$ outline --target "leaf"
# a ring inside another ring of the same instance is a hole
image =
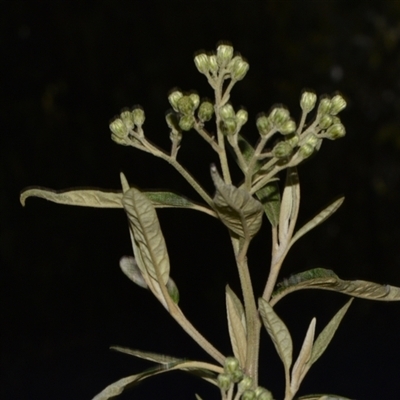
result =
[[[260,202],[253,198],[247,190],[235,187],[225,183],[219,175],[214,164],[211,168],[211,175],[216,189],[216,193],[213,199],[217,213],[222,222],[231,230],[238,235],[243,237],[247,236],[252,237],[259,231],[262,222],[263,208]]]
[[[382,301],[400,301],[400,288],[388,285],[383,285],[371,282],[359,280],[351,281],[341,280],[333,271],[321,268],[310,270],[294,275],[288,279],[284,280],[283,283],[278,284],[278,289],[272,294],[271,305],[275,305],[278,301],[286,295],[297,290],[310,289],[317,289],[334,291],[352,296],[371,300]]]
[[[310,324],[305,337],[302,347],[295,363],[292,370],[291,379],[291,393],[294,394],[298,391],[300,385],[308,371],[307,365],[311,357],[314,339],[316,320],[317,319],[313,318]]]
[[[351,400],[351,399],[336,395],[330,394],[312,394],[314,395],[309,395],[303,396],[297,399],[298,400]]]
[[[329,218],[332,214],[336,212],[343,202],[345,197],[342,197],[332,203],[315,216],[313,219],[308,222],[301,228],[297,231],[290,242],[291,247],[297,240],[303,236],[308,232]]]
[[[202,400],[202,398],[197,394],[195,394],[196,400]]]
[[[139,286],[146,289],[148,288],[148,286],[142,274],[134,257],[128,256],[123,256],[120,260],[119,264],[121,269],[127,277]]]
[[[180,296],[179,291],[176,284],[175,283],[170,276],[169,279],[166,285],[167,290],[171,298],[175,304],[178,304],[179,302]]]
[[[315,363],[318,359],[324,352],[332,339],[339,325],[347,311],[353,300],[354,299],[350,299],[335,315],[319,335],[316,340],[313,347],[311,356],[308,364],[311,365]]]
[[[240,366],[243,368],[246,364],[247,342],[245,315],[243,306],[239,299],[227,284],[226,289],[226,300],[227,314],[229,334],[234,355],[239,361]]]
[[[36,187],[32,187],[22,191],[20,195],[20,201],[23,207],[28,197],[39,197],[55,203],[67,205],[92,207],[95,208],[123,208],[122,201],[123,192],[118,191],[108,191],[93,189],[80,189],[56,191],[51,189]],[[144,191],[143,193],[150,199],[156,208],[186,208],[201,211],[215,217],[215,213],[207,207],[196,203],[179,194],[167,191]],[[129,189],[125,176],[125,180],[121,179],[124,186],[123,193]]]
[[[292,355],[293,349],[292,340],[289,332],[286,326],[281,319],[280,319],[271,306],[265,299],[259,298],[259,311],[264,325],[273,342],[278,354],[282,361],[285,367],[285,371],[289,371],[290,367],[292,363]]]
[[[148,274],[155,280],[159,282],[159,276],[164,284],[168,283],[170,269],[168,253],[163,235],[161,230],[156,212],[151,202],[145,195],[135,188],[131,188],[123,195],[122,202],[129,219],[130,225],[134,240],[137,246],[134,250],[136,260],[143,275]]]
[[[126,354],[143,359],[157,363],[162,364],[168,364],[172,363],[183,362],[187,360],[174,357],[156,353],[133,349],[128,348],[119,346],[111,346],[110,349]]]

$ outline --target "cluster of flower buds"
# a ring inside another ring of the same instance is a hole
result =
[[[234,56],[234,50],[232,46],[224,44],[220,44],[217,48],[216,54],[211,54],[201,53],[195,56],[194,61],[199,72],[209,77],[210,76],[215,77],[219,74],[228,75],[233,81],[239,81],[244,78],[249,68],[249,64],[239,55]]]
[[[132,111],[126,110],[121,112],[120,116],[116,118],[110,123],[109,127],[112,133],[112,139],[118,143],[124,144],[129,135],[130,131],[135,130],[135,126],[138,131],[142,132],[141,128],[145,120],[145,115],[143,109],[139,107],[135,107]]]
[[[258,117],[256,121],[256,125],[261,136],[265,136],[273,132],[279,132],[283,135],[289,135],[295,132],[296,128],[296,125],[293,119],[291,119],[289,112],[285,107],[281,106],[275,106],[272,110],[268,116],[263,114]]]
[[[248,389],[243,392],[241,396],[241,400],[273,400],[273,397],[271,392],[266,389],[262,387],[258,387],[254,390]]]
[[[195,120],[194,114],[200,103],[200,98],[196,93],[184,94],[177,90],[171,93],[168,97],[168,99],[173,109],[177,114],[179,116],[178,121],[179,128],[184,131],[188,131],[193,128],[196,121]]]
[[[239,110],[235,113],[234,109],[229,102],[219,109],[219,115],[221,119],[221,127],[224,134],[231,136],[237,134],[240,130],[243,125],[247,122],[248,118],[248,114],[246,110],[242,109]]]

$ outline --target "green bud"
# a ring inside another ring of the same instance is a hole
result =
[[[342,124],[334,124],[325,132],[324,136],[332,140],[338,139],[344,137],[346,133],[345,128]]]
[[[336,115],[345,108],[347,104],[343,97],[339,95],[336,95],[332,98],[331,103],[332,103],[331,107],[330,114],[335,115]]]
[[[286,135],[291,134],[296,131],[296,125],[295,121],[290,119],[290,120],[287,121],[283,123],[279,129],[279,131],[282,135]]]
[[[256,395],[254,391],[252,390],[245,390],[242,395],[241,398],[241,400],[254,400],[256,399]]]
[[[204,101],[200,106],[198,112],[198,117],[201,121],[205,122],[211,120],[212,117],[214,112],[214,107],[212,103],[207,101]]]
[[[189,96],[193,104],[194,108],[194,110],[197,109],[200,103],[200,98],[198,94],[196,93],[191,93]]]
[[[289,143],[285,141],[281,141],[273,148],[272,152],[275,157],[280,158],[285,158],[289,156],[292,152],[293,148],[292,147]]]
[[[122,120],[128,129],[132,129],[134,127],[134,123],[131,112],[129,111],[125,111],[121,113],[120,116]]]
[[[240,382],[243,378],[243,373],[239,368],[238,370],[234,372],[231,374],[231,378],[234,383],[236,383]]]
[[[222,44],[218,46],[217,51],[217,62],[219,66],[224,66],[228,64],[231,60],[233,55],[233,50],[234,50],[232,46]]]
[[[315,93],[311,92],[303,92],[302,97],[301,95],[300,105],[303,111],[307,113],[314,109],[316,103],[317,97]]]
[[[173,91],[168,97],[169,102],[174,110],[177,112],[178,111],[177,104],[180,98],[184,97],[183,96],[182,92],[178,91]]]
[[[232,383],[231,379],[229,374],[223,373],[221,374],[219,374],[217,378],[218,384],[221,390],[225,391],[229,390],[230,387]]]
[[[219,114],[222,120],[230,119],[231,118],[235,118],[235,112],[231,104],[227,103],[229,104],[226,104],[222,107],[219,110]]]
[[[318,124],[319,128],[323,129],[327,129],[328,127],[332,125],[333,121],[332,116],[331,116],[328,114],[323,114],[321,118],[320,119]]]
[[[264,115],[261,115],[261,116],[257,118],[256,123],[257,128],[259,131],[260,135],[264,136],[266,135],[272,130],[273,126],[273,125],[268,117]]]
[[[195,119],[193,115],[184,115],[180,118],[179,123],[179,127],[184,131],[188,131],[193,128],[195,121]]]
[[[218,66],[217,59],[216,55],[210,55],[212,56],[208,56],[208,58],[209,68],[212,73],[216,73],[217,72],[219,68]]]
[[[273,400],[273,398],[272,393],[268,390],[262,387],[257,387],[255,390],[257,400]]]
[[[249,64],[245,61],[239,56],[237,56],[228,64],[231,64],[233,60],[234,62],[229,69],[229,65],[228,67],[229,71],[230,71],[232,80],[239,81],[243,79],[247,73],[249,69]]]
[[[290,144],[292,148],[296,147],[298,145],[299,141],[299,135],[297,134],[293,134],[295,135],[287,135],[285,138],[286,142]]]
[[[320,139],[316,136],[316,135],[312,134],[308,136],[305,142],[305,144],[308,144],[312,146],[312,147],[316,147],[317,144]]]
[[[129,130],[125,123],[124,124],[123,120],[118,118],[119,119],[116,119],[112,122],[110,123],[109,127],[111,131],[116,137],[121,138],[125,138],[127,135]]]
[[[229,374],[232,374],[237,371],[240,370],[239,361],[234,357],[227,357],[225,358],[224,367],[224,371]]]
[[[331,113],[330,112],[332,103],[330,99],[326,97],[326,98],[321,99],[318,109],[318,114],[322,114],[322,115]]]
[[[209,58],[206,53],[202,53],[195,56],[194,61],[195,64],[199,72],[203,74],[207,74],[209,70],[210,67],[209,62]]]
[[[232,135],[236,133],[237,124],[235,118],[227,118],[222,121],[222,129],[224,133],[228,135]]]
[[[286,122],[290,119],[290,115],[288,110],[286,108],[280,107],[275,107],[271,112],[269,116],[269,117],[271,121],[275,126],[279,128]]]
[[[182,96],[177,102],[177,107],[179,112],[184,115],[193,115],[193,113],[195,109],[194,104],[190,96]]]
[[[141,127],[143,124],[145,120],[145,114],[142,108],[136,108],[132,111],[131,115],[132,114],[133,121],[136,126]]]
[[[242,126],[247,122],[248,118],[248,113],[246,110],[242,109],[240,109],[236,114],[236,120],[237,124],[241,127]]]
[[[253,379],[252,378],[248,376],[244,376],[244,377],[238,384],[238,390],[239,392],[243,392],[248,389],[250,389],[253,383]]]
[[[307,144],[302,145],[299,150],[298,152],[302,159],[305,159],[312,155],[314,152],[314,146],[310,145],[312,144],[305,143]]]

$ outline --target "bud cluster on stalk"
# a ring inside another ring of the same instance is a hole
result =
[[[121,112],[120,116],[116,118],[110,123],[109,127],[112,133],[112,139],[118,143],[124,144],[128,138],[130,132],[135,131],[140,134],[142,134],[142,126],[145,120],[145,114],[142,108],[136,107],[132,110],[125,110]]]
[[[243,125],[247,122],[248,118],[248,114],[246,110],[242,109],[238,110],[236,114],[233,107],[229,102],[219,109],[219,115],[221,119],[221,126],[222,132],[228,136],[232,136],[238,133]]]

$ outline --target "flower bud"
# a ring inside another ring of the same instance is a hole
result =
[[[124,120],[117,118],[119,119],[116,119],[112,122],[110,123],[109,127],[111,131],[116,137],[121,138],[125,138],[127,135],[129,130],[128,128],[123,121]]]
[[[184,115],[180,118],[179,123],[179,127],[184,131],[188,131],[193,128],[195,121],[195,119],[193,115]]]
[[[305,143],[307,144],[302,145],[299,150],[298,152],[301,158],[304,159],[308,158],[310,156],[314,153],[314,146],[311,145],[311,144]]]
[[[209,58],[206,53],[203,53],[196,55],[194,59],[194,62],[199,72],[203,74],[207,74],[209,70],[210,66],[209,65]]]
[[[262,387],[257,387],[255,390],[257,400],[273,400],[273,398],[272,393],[268,390]]]
[[[129,111],[125,111],[121,113],[120,116],[123,122],[128,129],[132,129],[134,127],[134,123],[131,112]]]
[[[182,92],[178,91],[173,91],[168,97],[169,102],[174,110],[177,112],[178,111],[177,104],[180,98],[184,97],[183,96]]]
[[[244,376],[244,377],[238,384],[238,390],[239,392],[243,392],[248,389],[250,389],[253,383],[253,379],[252,378],[248,376]]]
[[[295,135],[289,135],[285,137],[285,141],[290,144],[292,148],[296,147],[298,145],[299,141],[299,135],[297,134],[293,134]]]
[[[132,112],[131,114],[132,114],[133,121],[136,126],[141,127],[143,124],[145,120],[145,114],[143,109],[139,108],[135,108]]]
[[[323,114],[320,119],[318,124],[319,128],[323,129],[327,129],[328,127],[332,125],[333,120],[331,116],[328,114]]]
[[[236,121],[239,127],[241,127],[247,122],[248,118],[248,113],[246,110],[242,109],[240,109],[236,114]]]
[[[219,113],[220,116],[222,120],[230,119],[231,118],[235,118],[235,112],[231,104],[227,103],[229,104],[226,104],[222,107],[220,108]]]
[[[195,111],[198,107],[200,103],[200,98],[198,94],[196,93],[191,93],[189,96],[193,104],[194,109]]]
[[[292,147],[289,143],[285,141],[281,141],[273,148],[272,152],[275,157],[280,158],[285,158],[289,156],[292,152],[293,148]]]
[[[279,131],[282,135],[286,135],[291,134],[296,131],[296,124],[294,120],[291,119],[283,123],[279,129]]]
[[[236,383],[240,382],[243,378],[243,373],[239,368],[238,370],[231,374],[231,378],[234,383]]]
[[[272,130],[273,126],[270,120],[267,116],[263,115],[261,115],[261,116],[257,118],[256,123],[257,129],[258,129],[261,136],[265,136],[266,135]]]
[[[280,107],[275,107],[271,112],[269,116],[269,117],[271,121],[275,126],[279,128],[286,122],[290,119],[290,115],[288,110],[286,108]]]
[[[343,97],[339,95],[335,95],[332,99],[331,101],[331,105],[330,114],[332,115],[336,115],[345,108],[347,104]]]
[[[342,124],[334,124],[325,132],[324,136],[328,138],[329,139],[334,140],[345,136],[346,133],[345,128]]]
[[[300,105],[302,109],[305,113],[307,113],[314,109],[316,103],[317,97],[315,93],[311,92],[303,92],[302,97],[301,95]]]
[[[205,122],[211,120],[212,117],[214,112],[214,107],[212,103],[207,101],[204,101],[200,106],[198,110],[198,117],[201,121]]]
[[[320,140],[316,135],[312,134],[308,136],[305,142],[305,144],[309,144],[310,145],[314,148],[315,148],[319,140]]]
[[[208,58],[209,68],[212,73],[216,73],[218,70],[218,66],[217,59],[216,55],[210,55],[212,56],[208,56]]]
[[[321,100],[318,107],[318,114],[324,115],[325,114],[329,114],[330,112],[331,106],[332,104],[330,99],[326,97],[326,98],[321,99]]]
[[[218,46],[217,51],[217,62],[220,67],[223,66],[227,65],[231,60],[233,55],[233,47],[229,45],[226,45],[222,44]]]
[[[249,64],[245,61],[239,56],[234,58],[231,62],[235,60],[235,62],[234,62],[229,70],[230,70],[232,80],[239,81],[243,79],[247,73],[249,69]]]
[[[219,374],[217,378],[218,384],[218,385],[222,391],[228,391],[232,383],[231,379],[229,374],[223,373],[221,374]]]
[[[241,398],[241,400],[254,400],[256,399],[256,395],[254,391],[252,390],[245,390],[242,395]]]
[[[228,135],[232,135],[236,133],[237,124],[235,118],[227,118],[222,121],[222,129],[224,134]]]
[[[194,104],[190,96],[182,96],[177,102],[177,107],[179,112],[184,115],[193,115],[193,113],[195,109]]]
[[[234,357],[227,357],[225,358],[224,367],[224,371],[229,374],[232,374],[239,370],[240,370],[239,361]]]

